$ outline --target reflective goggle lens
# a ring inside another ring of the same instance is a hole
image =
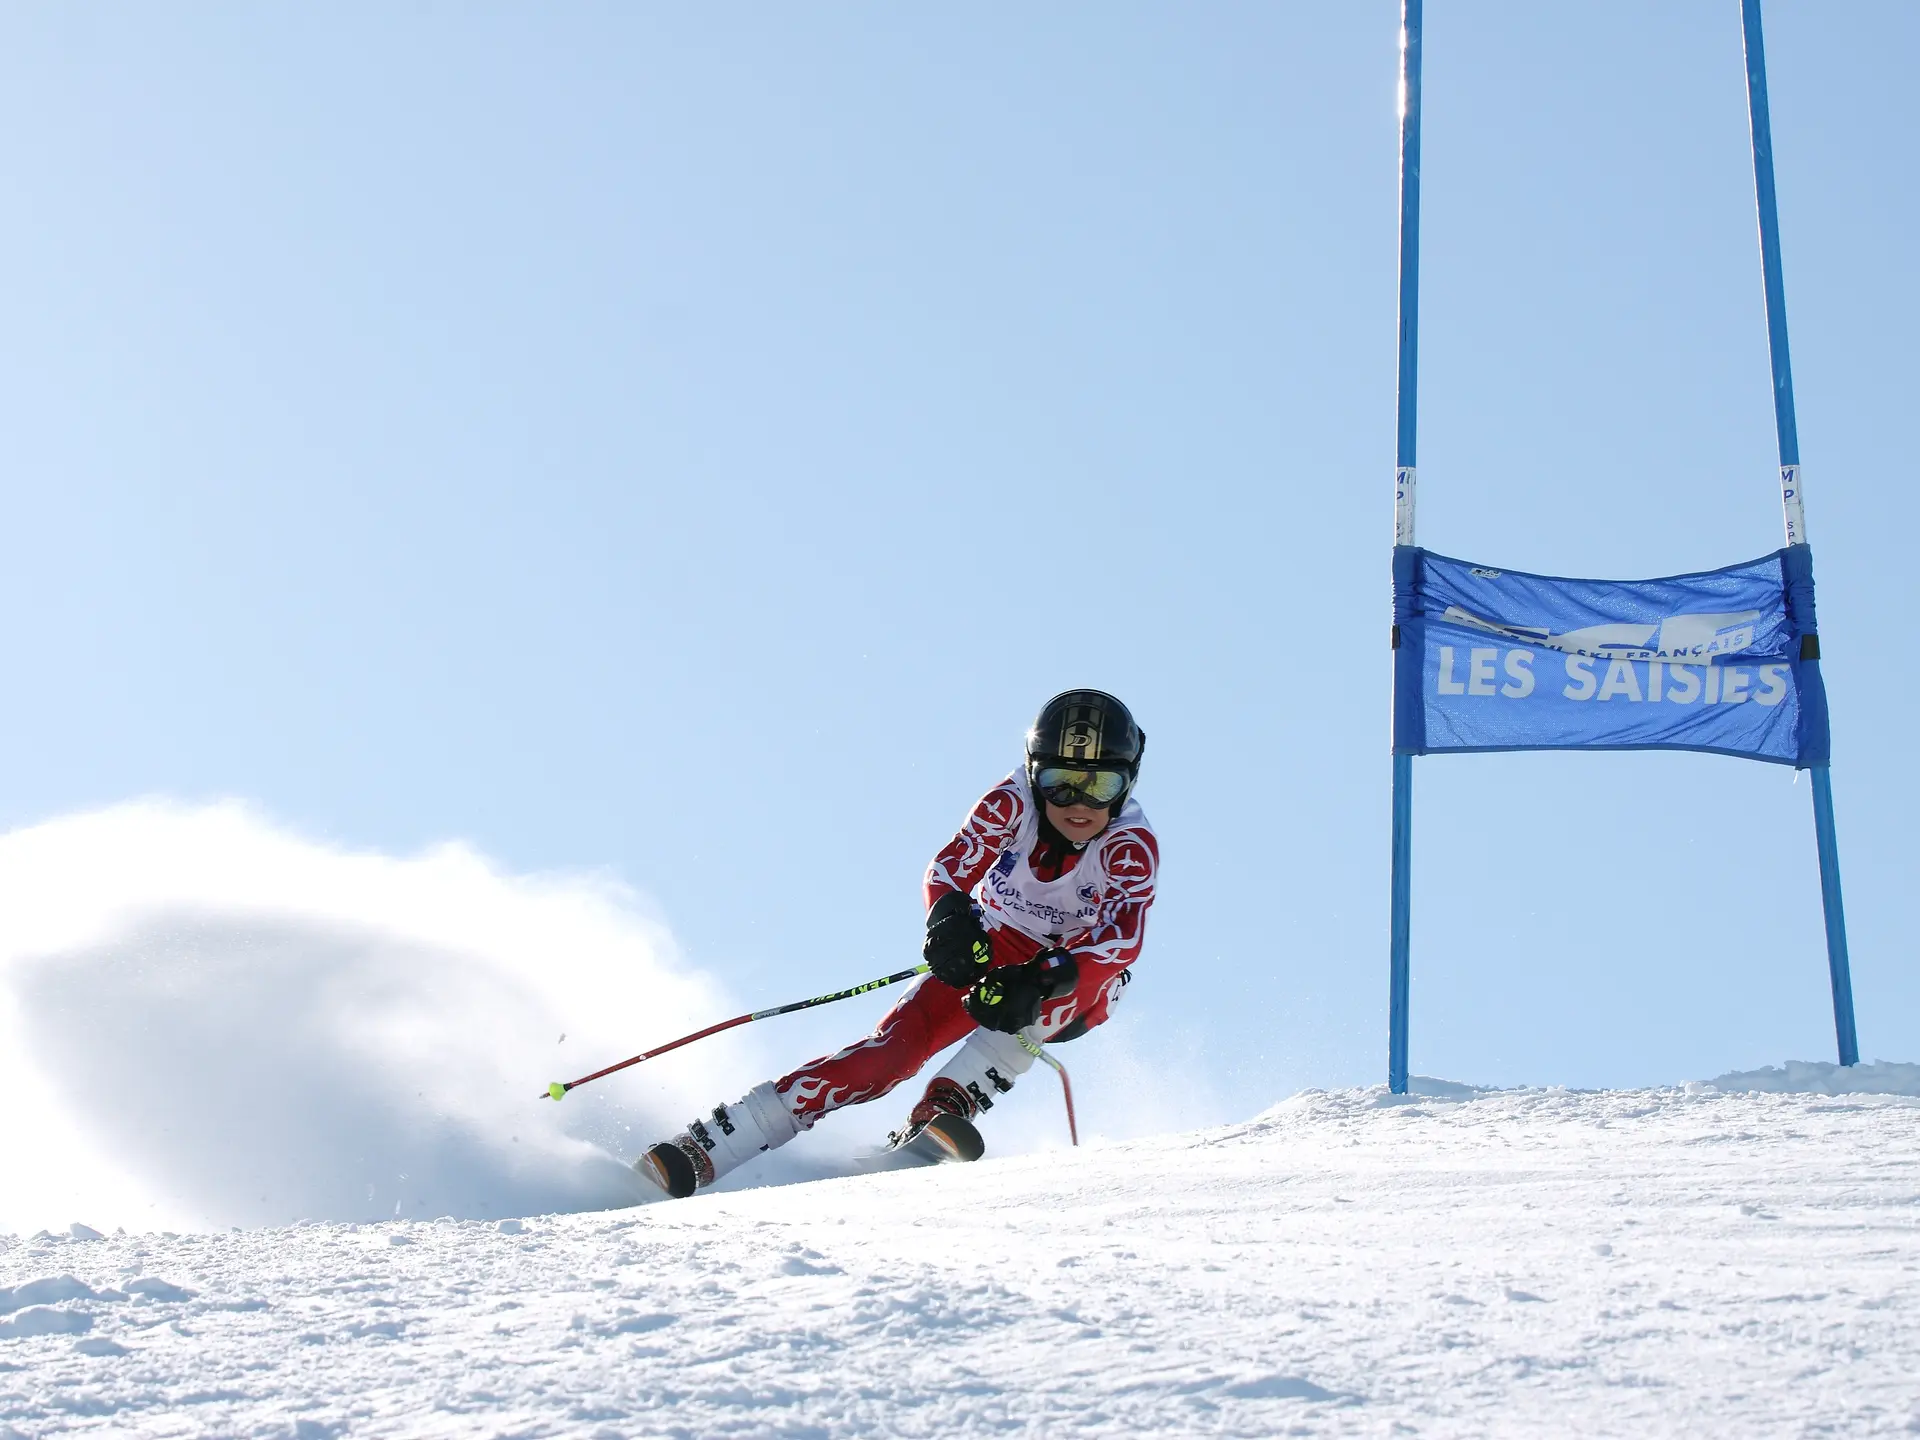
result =
[[[1128,781],[1124,772],[1109,770],[1090,770],[1062,767],[1044,767],[1037,774],[1035,785],[1042,798],[1053,804],[1063,806],[1085,805],[1108,808],[1126,792]]]

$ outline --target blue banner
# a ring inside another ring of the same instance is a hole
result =
[[[1802,767],[1829,763],[1827,706],[1819,671],[1809,546],[1799,545],[1723,570],[1641,581],[1602,581],[1548,577],[1472,564],[1406,546],[1394,551],[1396,647],[1394,750],[1410,754],[1537,749],[1684,749],[1740,756]]]

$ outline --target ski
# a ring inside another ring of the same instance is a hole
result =
[[[890,1135],[887,1151],[908,1155],[926,1164],[973,1162],[984,1154],[984,1142],[978,1131],[969,1120],[957,1115],[943,1113],[935,1116],[923,1126],[906,1128]]]

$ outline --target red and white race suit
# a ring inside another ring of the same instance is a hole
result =
[[[962,828],[932,861],[924,881],[927,905],[950,891],[969,892],[980,911],[992,945],[991,969],[1025,962],[1050,945],[1068,948],[1078,964],[1079,981],[1074,993],[1048,1003],[1030,1034],[1044,1040],[1079,1022],[1080,1031],[1102,1023],[1128,978],[1125,972],[1140,953],[1158,869],[1157,840],[1140,806],[1130,799],[1103,832],[1079,850],[1042,837],[1040,817],[1023,767],[977,802]],[[842,1050],[810,1062],[774,1083],[800,1129],[832,1110],[880,1097],[923,1068],[932,1057],[977,1028],[962,1006],[963,993],[926,975],[889,1011],[871,1035]]]

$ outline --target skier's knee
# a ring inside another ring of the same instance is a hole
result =
[[[1083,1037],[1092,1027],[1087,1017],[1083,1015],[1073,1020],[1058,1032],[1046,1038],[1046,1043],[1051,1044],[1065,1043]]]
[[[1044,1042],[1051,1044],[1063,1043],[1080,1038],[1110,1018],[1112,1009],[1119,1001],[1131,978],[1130,970],[1122,970],[1103,982],[1085,1001],[1085,1005],[1077,1015],[1053,1033],[1043,1035]]]

